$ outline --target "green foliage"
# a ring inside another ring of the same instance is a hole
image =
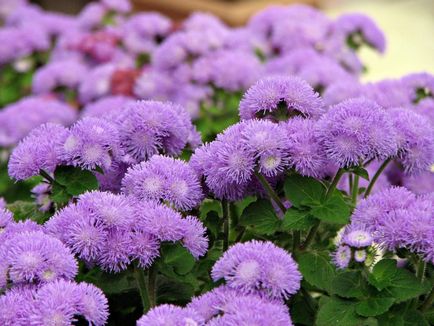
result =
[[[98,189],[98,182],[95,175],[91,172],[87,170],[83,170],[77,167],[69,166],[58,166],[54,173],[54,178],[56,183],[64,187],[67,193],[72,196],[76,196],[81,194],[87,191],[94,190]]]
[[[324,252],[308,252],[300,254],[297,260],[299,267],[304,279],[313,286],[331,293],[333,289],[332,282],[336,276],[336,272],[335,267],[331,264],[330,259],[328,253]]]
[[[271,203],[267,200],[261,199],[257,201],[250,204],[243,212],[240,218],[240,224],[247,227],[251,227],[253,231],[259,234],[263,234],[268,235],[275,233],[279,228],[282,222],[277,216]]]

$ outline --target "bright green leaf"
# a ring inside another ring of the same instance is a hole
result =
[[[342,194],[336,190],[328,201],[312,208],[311,214],[317,218],[325,222],[335,224],[344,224],[348,223],[351,211],[350,208],[343,198]]]
[[[391,284],[392,280],[397,272],[397,267],[396,260],[390,259],[383,259],[374,266],[372,272],[368,276],[368,282],[374,286],[379,290],[382,290]]]
[[[382,314],[388,310],[393,304],[395,300],[392,298],[369,298],[365,300],[360,302],[356,305],[356,312],[360,315],[365,317],[376,316]]]
[[[369,174],[367,170],[359,166],[358,166],[354,168],[350,171],[364,179],[369,181]]]
[[[385,290],[387,294],[395,298],[397,302],[405,301],[409,299],[418,297],[423,294],[428,292],[431,288],[431,285],[428,281],[420,282],[420,280],[415,277],[415,275],[408,271],[403,269],[397,269],[396,273],[393,277],[390,285]]]
[[[328,298],[324,300],[325,302],[320,308],[318,312],[316,323],[315,325],[320,326],[359,326],[366,325],[361,317],[356,314],[355,309],[355,302],[347,301],[336,298]]]

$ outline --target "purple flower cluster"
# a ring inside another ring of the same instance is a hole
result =
[[[47,232],[56,236],[84,261],[101,266],[105,270],[117,272],[125,269],[133,260],[137,260],[142,267],[148,268],[159,254],[160,241],[180,241],[196,258],[205,254],[207,249],[207,240],[204,234],[205,230],[201,223],[194,217],[189,216],[185,218],[170,208],[156,203],[143,201],[137,202],[132,198],[105,192],[91,192],[80,196],[76,204],[71,204],[60,211],[46,223]]]
[[[432,194],[421,195],[417,196],[406,189],[401,187],[393,187],[375,194],[360,202],[355,211],[351,219],[351,229],[357,229],[366,230],[374,241],[390,251],[394,251],[400,248],[404,248],[421,255],[428,262],[434,262],[434,235],[433,212],[434,198]]]
[[[132,196],[139,200],[155,200],[169,203],[179,210],[190,210],[199,205],[203,198],[200,182],[194,170],[188,164],[183,161],[159,155],[155,155],[149,160],[133,166],[128,170],[122,182],[124,193]]]

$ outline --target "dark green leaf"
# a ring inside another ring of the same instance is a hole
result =
[[[316,220],[311,214],[309,210],[299,210],[291,206],[286,212],[282,222],[282,231],[295,230],[307,230],[315,224]]]
[[[194,287],[189,283],[182,282],[165,279],[163,276],[159,278],[157,295],[158,293],[157,302],[160,303],[166,303],[185,304],[189,302],[194,295]]]
[[[377,317],[379,322],[379,325],[384,326],[428,326],[430,325],[424,317],[419,311],[413,310],[406,310],[405,307],[401,307],[399,310],[395,309],[393,311],[389,311],[382,315]]]
[[[397,269],[396,273],[393,277],[389,286],[385,290],[387,294],[395,298],[397,302],[405,301],[412,298],[415,298],[423,294],[428,292],[431,288],[431,284],[427,281],[421,282],[410,272],[406,270],[402,269]]]
[[[369,298],[365,300],[360,302],[356,305],[356,312],[360,315],[365,317],[376,316],[382,314],[388,310],[393,304],[395,300],[392,298]]]
[[[298,259],[299,268],[305,280],[310,284],[321,289],[323,289],[329,292],[332,292],[332,280],[336,277],[336,272],[334,266],[330,263],[330,259],[328,253],[313,252],[301,253]]]
[[[359,166],[358,166],[354,168],[350,171],[364,179],[369,181],[369,174],[367,170]]]
[[[49,216],[45,213],[40,211],[36,203],[32,202],[22,201],[15,201],[15,202],[7,205],[7,209],[12,212],[15,220],[18,221],[23,220],[30,219],[39,223],[43,223]]]
[[[251,204],[246,208],[245,208],[241,216],[239,221],[240,225],[245,226],[249,226],[253,228],[254,232],[261,234],[272,234],[278,230],[281,224],[281,220],[277,216],[271,203],[267,200],[261,199]]]
[[[284,187],[286,198],[290,200],[292,204],[296,207],[307,206],[311,207],[320,204],[323,195],[325,191],[325,186],[317,180],[313,178],[300,176],[301,175],[291,175],[286,178],[285,182]]]
[[[391,284],[394,277],[397,272],[397,267],[396,260],[390,259],[383,259],[374,266],[371,274],[368,275],[368,282],[374,286],[379,290],[382,290]]]
[[[60,184],[66,187],[67,192],[71,195],[76,196],[81,194],[87,191],[98,189],[98,182],[95,175],[90,171],[81,169],[77,167],[69,166],[58,166],[54,173],[55,181]]]
[[[350,208],[339,191],[335,191],[329,200],[312,208],[311,214],[321,220],[328,223],[339,224],[344,224],[348,223],[351,211]]]
[[[178,244],[163,244],[161,247],[161,256],[164,263],[168,265],[173,267],[176,273],[182,275],[186,274],[191,271],[194,266],[195,262],[194,258],[188,250],[181,245],[182,244],[176,243]]]
[[[217,238],[221,228],[222,220],[218,215],[216,211],[209,211],[204,221],[204,225],[206,226],[207,230],[209,230],[214,237],[215,238]]]
[[[326,302],[320,307],[317,317],[316,324],[318,326],[359,326],[366,325],[363,319],[356,314],[355,309],[355,302],[347,301],[336,298],[328,298],[323,300]]]
[[[56,183],[55,182],[52,186],[51,195],[50,197],[52,201],[58,204],[62,205],[68,203],[72,196],[67,192],[66,187],[60,184]]]
[[[359,298],[363,296],[363,288],[367,286],[363,283],[366,283],[359,271],[347,271],[337,275],[334,279],[332,283],[332,289],[333,293],[345,298]]]

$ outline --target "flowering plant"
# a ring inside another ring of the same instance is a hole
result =
[[[365,68],[357,52],[365,45],[379,52],[385,52],[385,36],[370,18],[360,14],[347,14],[333,20],[313,8],[300,5],[267,8],[253,17],[245,27],[230,28],[214,16],[196,12],[179,26],[157,13],[132,14],[128,0],[103,0],[89,5],[76,17],[48,13],[23,1],[5,1],[0,7],[5,26],[1,30],[0,68],[3,74],[20,74],[18,61],[37,58],[41,51],[49,54],[45,61],[33,66],[31,87],[18,88],[22,98],[0,109],[0,148],[1,152],[0,205],[0,325],[172,325],[187,326],[282,325],[356,326],[365,325],[428,325],[434,323],[434,114],[434,75],[417,73],[394,79],[364,84],[358,80]]]

